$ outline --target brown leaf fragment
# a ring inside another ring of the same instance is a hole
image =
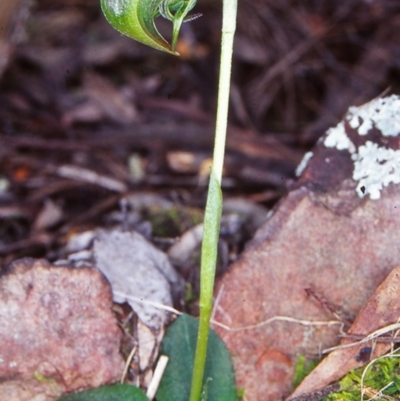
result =
[[[22,18],[23,12],[27,13],[28,5],[23,3],[29,3],[18,0],[2,0],[0,4],[0,77],[9,64],[14,52],[14,46],[18,41],[19,37],[23,35],[22,32],[26,18]]]
[[[291,401],[319,401],[333,393],[339,391],[340,389],[340,385],[339,383],[335,383],[323,388],[309,393],[304,393],[294,398],[291,398]]]
[[[290,399],[305,393],[309,393],[318,390],[339,379],[351,370],[363,366],[372,359],[379,357],[385,353],[390,349],[391,345],[389,341],[381,342],[383,336],[390,337],[394,326],[398,331],[399,325],[392,325],[397,322],[400,316],[400,301],[398,295],[400,291],[400,266],[397,266],[388,276],[384,282],[380,285],[364,307],[360,312],[348,332],[348,336],[342,340],[340,346],[332,352],[307,376],[290,397]],[[359,340],[354,340],[354,338],[359,338]]]
[[[73,165],[62,165],[56,170],[57,175],[74,180],[86,182],[101,187],[105,188],[111,191],[122,192],[126,191],[127,187],[126,187],[125,183],[119,181],[112,177],[101,175],[94,171],[81,167]]]
[[[93,248],[95,265],[108,279],[112,287],[114,301],[118,303],[128,302],[143,323],[157,331],[162,330],[164,324],[169,320],[169,315],[164,308],[159,306],[172,307],[173,294],[181,294],[183,287],[183,281],[171,264],[166,254],[155,247],[140,234],[136,232],[123,232],[116,230],[109,232],[98,230]]]
[[[127,95],[116,88],[110,81],[95,73],[85,73],[85,89],[88,97],[96,102],[102,110],[105,116],[106,116],[113,121],[123,124],[129,124],[138,121],[138,114],[136,109]]]
[[[63,217],[63,211],[61,207],[50,199],[46,199],[43,206],[41,210],[36,217],[34,222],[32,226],[32,231],[41,231],[51,227],[60,222]]]

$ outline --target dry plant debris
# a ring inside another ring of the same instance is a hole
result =
[[[173,268],[166,254],[157,249],[139,233],[131,232],[97,232],[93,247],[93,254],[96,267],[106,276],[110,283],[113,291],[114,301],[120,303],[128,302],[142,322],[156,331],[161,331],[168,321],[168,316],[165,310],[160,309],[151,305],[153,303],[173,307],[173,294],[175,294],[175,299],[179,298],[179,294],[183,295],[184,283],[182,279]]]

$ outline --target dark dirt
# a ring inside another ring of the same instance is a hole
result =
[[[4,11],[0,20],[0,39],[4,64],[0,85],[0,166],[2,189],[0,196],[0,253],[2,265],[24,255],[57,258],[61,239],[72,230],[104,224],[104,213],[119,208],[118,201],[127,192],[149,191],[167,198],[180,205],[203,207],[205,196],[204,164],[211,154],[213,133],[220,30],[220,8],[210,1],[200,1],[195,10],[204,16],[184,26],[179,44],[180,59],[147,48],[115,32],[102,17],[98,2],[77,0],[43,1],[14,3],[10,19]],[[348,1],[343,4],[335,1],[284,2],[253,1],[241,0],[239,4],[238,28],[235,45],[232,101],[224,187],[225,197],[238,196],[269,206],[282,196],[297,164],[326,128],[337,122],[350,104],[358,105],[380,95],[383,91],[396,92],[400,84],[399,44],[400,7],[397,1]],[[60,210],[56,219],[38,226],[37,217],[49,200]],[[169,23],[161,20],[158,28],[168,36]],[[85,175],[95,174],[90,183],[81,179]],[[72,174],[65,173],[65,166],[74,166]]]

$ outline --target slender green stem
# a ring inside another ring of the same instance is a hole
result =
[[[225,149],[228,109],[230,89],[232,58],[234,34],[236,29],[237,0],[223,0],[223,19],[222,28],[221,51],[221,57],[219,77],[218,102],[214,148],[213,159],[213,169],[218,181],[221,182],[224,157],[225,153]]]
[[[233,42],[236,26],[237,0],[223,0],[223,14],[220,69],[216,126],[212,168],[205,212],[201,260],[200,289],[200,318],[190,397],[190,401],[200,401],[201,397],[205,363],[207,351],[210,318],[211,318],[213,294],[217,257],[218,241],[222,208],[222,200],[221,185],[225,148],[231,74]]]

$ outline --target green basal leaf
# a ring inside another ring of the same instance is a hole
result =
[[[160,384],[157,394],[157,401],[188,401],[189,398],[197,338],[198,324],[198,320],[192,316],[186,315],[181,315],[169,328],[162,342],[162,353],[169,357],[169,361]],[[209,340],[204,377],[202,384],[201,401],[237,401],[236,387],[233,367],[229,353],[224,343],[213,330],[210,330]]]
[[[105,386],[89,390],[67,395],[60,398],[58,401],[149,401],[145,394],[142,390],[136,387],[126,384],[116,384],[114,385]]]
[[[101,6],[104,14],[109,23],[118,31],[144,44],[154,48],[171,54],[178,55],[175,49],[179,33],[181,26],[190,10],[194,7],[196,0],[101,0]],[[160,15],[173,22],[172,44],[169,44],[160,34],[155,25],[154,20]]]

